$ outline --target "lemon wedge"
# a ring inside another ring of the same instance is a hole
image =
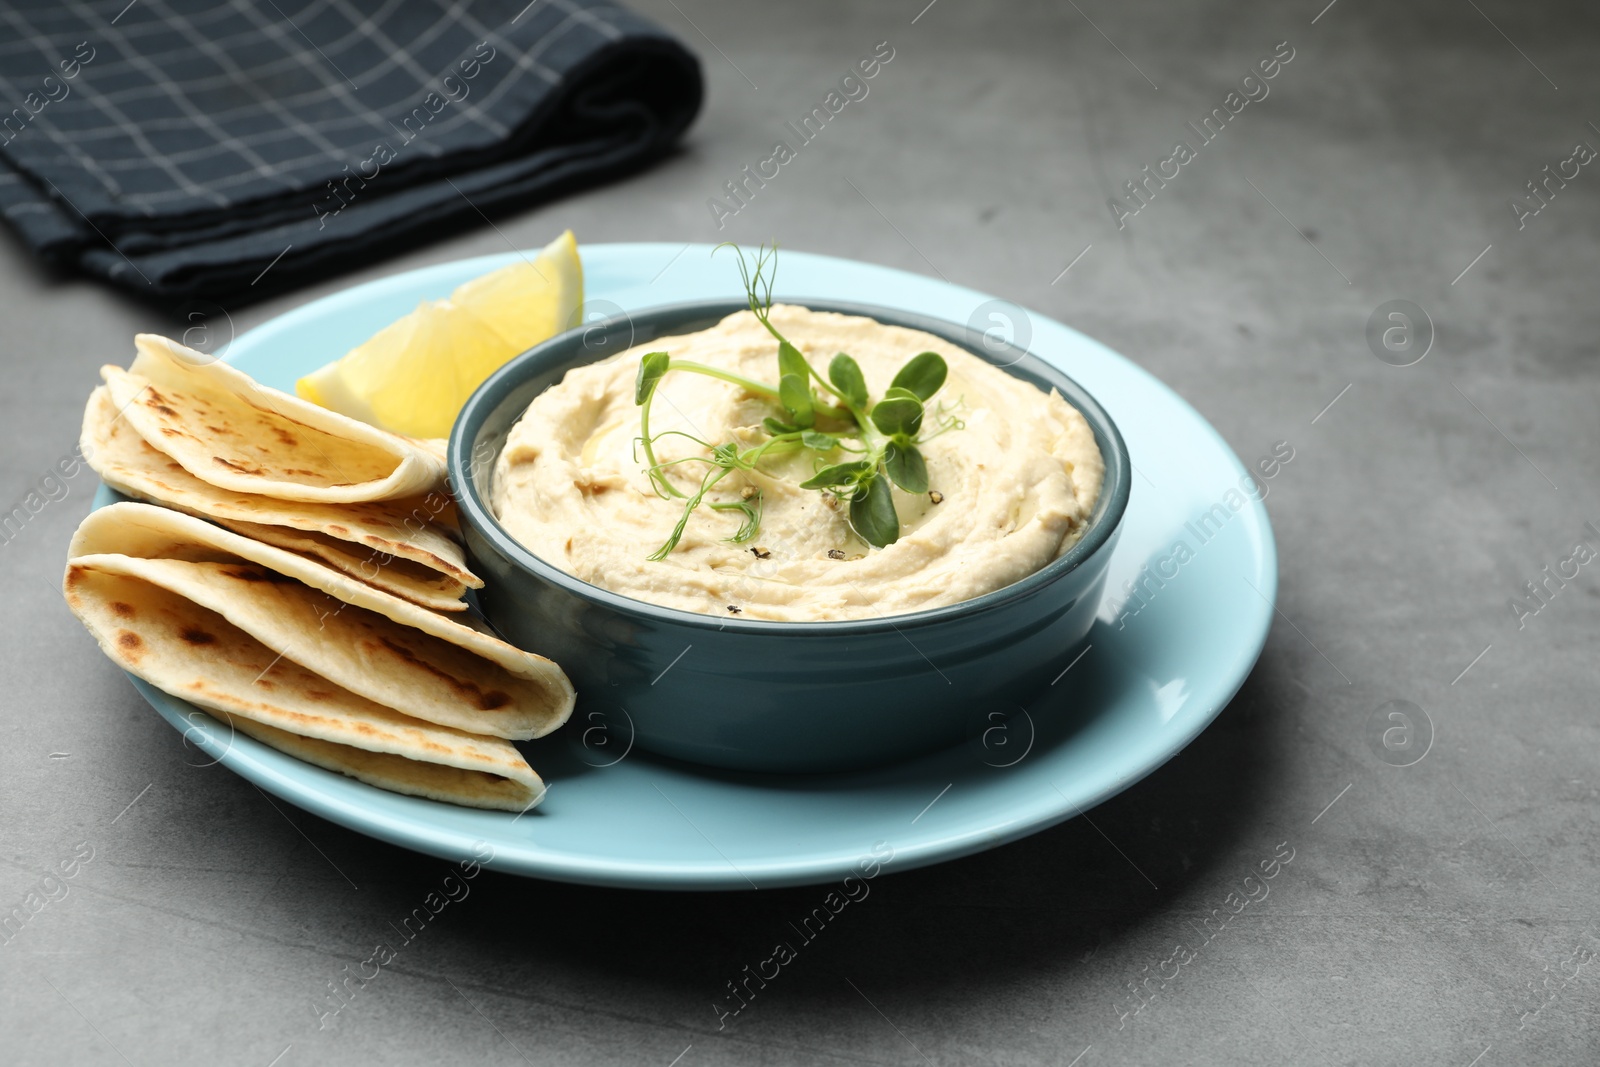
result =
[[[444,301],[425,301],[343,357],[296,381],[296,393],[303,399],[391,431],[419,438],[446,437],[458,412],[476,387],[507,361],[536,344],[575,325],[582,300],[582,266],[574,236],[569,230],[545,247],[532,262],[523,259],[462,284]]]

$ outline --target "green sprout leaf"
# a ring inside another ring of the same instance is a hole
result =
[[[892,441],[885,447],[884,458],[885,469],[896,486],[909,493],[920,494],[928,491],[929,483],[926,463],[919,449],[911,444]]]
[[[669,368],[670,358],[667,352],[659,351],[646,354],[640,361],[635,390],[636,405],[643,406],[652,395],[659,381]]]
[[[870,460],[857,460],[826,467],[816,473],[813,477],[802,483],[800,487],[804,489],[820,489],[856,485],[865,477],[870,475],[873,466]]]
[[[811,393],[805,377],[785,372],[780,379],[779,389],[780,401],[796,425],[803,428],[812,426],[815,421],[815,413]]]
[[[921,400],[926,401],[944,384],[947,376],[947,365],[942,357],[932,351],[924,351],[911,359],[899,370],[890,386],[906,389]]]
[[[672,357],[663,352],[649,352],[638,363],[638,378],[634,380],[634,404],[643,405],[656,391],[656,386],[672,361]]]
[[[914,436],[920,428],[923,417],[923,406],[919,399],[898,395],[884,398],[874,406],[869,417],[879,431],[888,436]]]
[[[860,483],[850,502],[849,513],[851,525],[861,538],[874,547],[881,548],[895,542],[899,535],[899,524],[888,479],[875,473]]]
[[[868,399],[868,392],[864,376],[858,363],[850,356],[843,352],[838,352],[829,364],[828,375],[830,381],[840,395],[851,408],[859,410],[866,407]]]
[[[822,452],[831,451],[837,447],[839,443],[838,439],[830,435],[810,430],[805,430],[801,437],[802,444],[807,448]]]
[[[769,416],[763,419],[763,426],[766,431],[773,436],[780,436],[801,431],[801,427],[786,423]]]
[[[779,345],[778,359],[780,376],[795,375],[805,382],[809,380],[811,369],[805,358],[796,347],[784,339]]]

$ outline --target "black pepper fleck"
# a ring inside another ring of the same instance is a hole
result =
[[[838,549],[829,549],[827,553],[828,558],[835,560],[841,560],[845,559],[845,555],[843,551]]]
[[[929,491],[929,497],[932,503],[936,505],[942,502],[944,498],[943,494],[936,490]]]

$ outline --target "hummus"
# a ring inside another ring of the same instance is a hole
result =
[[[875,618],[949,605],[1000,589],[1044,567],[1080,539],[1104,478],[1104,462],[1085,418],[1056,393],[1048,393],[935,336],[862,318],[775,305],[770,320],[821,371],[839,350],[858,360],[874,399],[880,396],[900,367],[920,351],[934,350],[948,362],[949,378],[928,404],[924,438],[952,416],[962,423],[922,444],[931,492],[913,495],[893,489],[901,537],[884,548],[871,548],[852,532],[846,502],[798,486],[820,465],[814,451],[767,457],[758,472],[729,474],[705,499],[728,502],[762,492],[761,528],[753,541],[730,543],[744,516],[703,506],[692,513],[678,546],[660,563],[646,558],[664,543],[683,513],[683,501],[654,493],[637,445],[641,421],[634,397],[639,362],[647,351],[662,351],[759,381],[777,382],[777,342],[749,312],[735,313],[705,332],[660,340],[568,372],[562,382],[535,398],[509,435],[495,468],[491,504],[504,527],[536,556],[586,582],[642,601],[715,616],[788,621]],[[673,370],[661,379],[651,410],[651,433],[677,430],[714,445],[736,440],[744,448],[763,441],[762,418],[782,412],[740,387],[702,374]],[[684,435],[656,438],[657,461],[707,455],[706,449]],[[707,467],[687,462],[666,468],[674,484],[692,495]]]

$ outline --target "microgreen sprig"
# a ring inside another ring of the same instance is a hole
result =
[[[730,541],[741,544],[753,539],[760,530],[762,491],[748,488],[738,500],[706,500],[707,496],[728,474],[754,472],[767,456],[799,452],[810,452],[815,473],[798,488],[828,492],[848,504],[849,525],[863,541],[879,549],[895,542],[901,533],[891,485],[916,495],[930,491],[927,465],[919,446],[934,436],[961,427],[961,420],[935,412],[936,430],[923,434],[928,402],[944,384],[949,370],[943,358],[931,350],[917,354],[901,367],[883,394],[874,401],[858,362],[844,351],[832,356],[825,378],[771,322],[772,295],[776,274],[776,246],[759,248],[753,269],[738,246],[729,244],[738,256],[738,267],[751,313],[777,342],[777,386],[692,361],[673,359],[667,351],[650,352],[640,360],[634,399],[640,410],[640,444],[653,490],[660,496],[685,501],[675,529],[649,559],[664,560],[680,542],[692,513],[704,504],[717,511],[739,511],[745,519]],[[776,412],[762,420],[767,439],[747,448],[735,442],[714,445],[677,430],[652,436],[649,423],[652,403],[663,377],[675,370],[721,379],[775,405]],[[656,458],[655,442],[669,434],[690,438],[708,454],[663,462]],[[693,462],[707,466],[694,493],[684,492],[667,477],[668,468]],[[841,450],[857,457],[829,464],[825,460]]]

